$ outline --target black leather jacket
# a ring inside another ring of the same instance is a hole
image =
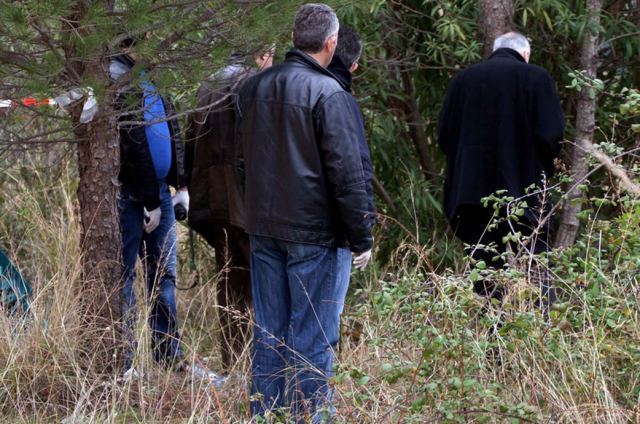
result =
[[[269,69],[247,80],[240,93],[238,135],[239,145],[238,164],[245,191],[245,228],[249,234],[270,237],[288,241],[334,247],[348,247],[354,252],[364,252],[372,247],[371,220],[367,219],[368,201],[357,136],[359,122],[353,114],[348,93],[343,90],[332,74],[303,52],[295,49],[288,53],[285,62]]]
[[[159,186],[146,136],[144,125],[124,125],[119,125],[121,161],[119,179],[122,184],[132,191],[135,196],[142,200],[145,207],[150,211],[160,206]],[[172,145],[172,157],[170,170],[166,180],[168,184],[176,188],[187,186],[184,168],[184,147],[179,135],[180,131],[177,118],[172,118],[168,122]],[[118,96],[118,106],[121,112],[118,121],[143,121],[144,98],[142,90],[137,87],[130,87]],[[131,68],[134,64],[130,57],[122,55],[111,59]],[[175,116],[175,111],[170,101],[162,97],[167,117]]]

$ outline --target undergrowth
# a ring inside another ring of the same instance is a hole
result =
[[[547,322],[531,300],[536,296],[525,267],[514,267],[491,274],[510,288],[502,309],[488,304],[472,292],[471,281],[480,269],[460,258],[452,269],[433,271],[429,243],[418,244],[408,236],[384,269],[375,265],[365,272],[355,272],[343,323],[335,378],[337,422],[354,423],[502,422],[513,423],[617,423],[640,422],[640,233],[640,207],[637,200],[626,198],[619,215],[605,221],[586,215],[583,234],[574,248],[553,252],[545,259],[561,292]],[[225,389],[216,391],[187,375],[158,369],[150,359],[148,331],[142,317],[138,327],[139,351],[136,360],[142,376],[139,380],[125,381],[118,375],[102,372],[85,340],[93,334],[84,327],[81,313],[79,223],[74,196],[75,184],[72,163],[63,158],[57,166],[44,169],[32,163],[27,167],[9,166],[0,181],[4,199],[0,207],[0,242],[35,288],[28,319],[0,315],[0,411],[3,421],[19,422],[112,423],[149,422],[235,423],[248,421],[249,345]],[[186,229],[180,225],[179,286],[189,286],[197,279],[197,287],[177,293],[186,354],[204,359],[214,370],[219,367],[217,310],[214,286],[218,275],[212,253],[203,242],[197,241],[195,265],[189,262]],[[141,305],[141,317],[149,312]]]

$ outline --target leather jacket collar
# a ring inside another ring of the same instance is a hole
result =
[[[307,54],[297,48],[293,48],[285,55],[286,61],[290,61],[297,62],[303,64],[320,72],[335,79],[335,76],[328,70],[320,65],[317,61]]]

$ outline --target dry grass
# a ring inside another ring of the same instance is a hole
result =
[[[575,281],[562,281],[571,299],[546,327],[531,305],[531,289],[525,274],[503,276],[513,284],[506,311],[509,328],[492,337],[487,323],[498,316],[478,317],[483,302],[471,293],[464,275],[420,274],[419,261],[428,258],[428,249],[409,244],[400,249],[395,264],[406,263],[405,272],[359,275],[344,317],[336,390],[339,423],[505,422],[622,423],[640,422],[640,411],[632,400],[640,401],[640,319],[637,275],[606,276],[612,288],[601,296],[610,309],[621,312],[613,323],[585,297]],[[221,393],[186,375],[156,368],[150,358],[148,330],[140,318],[137,363],[142,378],[124,382],[119,375],[99,372],[94,340],[106,329],[86,330],[79,306],[79,225],[73,193],[75,179],[66,164],[49,176],[32,171],[27,176],[9,170],[2,181],[6,196],[0,210],[0,240],[35,287],[31,315],[27,323],[0,314],[0,413],[10,422],[120,423],[141,422],[229,423],[248,422],[249,345],[235,370],[231,381]],[[204,356],[214,370],[219,367],[217,310],[214,286],[217,277],[211,252],[202,243],[198,247],[199,286],[178,295],[186,354]],[[180,285],[188,287],[196,276],[187,263],[186,232],[181,228]],[[498,353],[501,367],[486,358],[489,351]],[[141,304],[140,317],[148,313]],[[626,304],[616,297],[628,296]]]

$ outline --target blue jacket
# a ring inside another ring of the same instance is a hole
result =
[[[148,210],[153,210],[160,206],[159,183],[154,166],[152,154],[148,144],[145,125],[120,125],[120,166],[119,179],[122,184],[132,190],[135,196],[140,199]],[[186,186],[186,179],[184,171],[184,149],[180,136],[180,130],[177,119],[174,117],[167,122],[171,138],[172,155],[170,169],[166,181],[171,186],[178,188]],[[119,110],[119,121],[139,121],[144,120],[144,91],[139,87],[130,84],[118,95],[117,106]],[[110,78],[115,81],[135,66],[133,60],[125,55],[112,57],[110,65]],[[165,98],[161,98],[167,117],[175,114],[172,103]]]

